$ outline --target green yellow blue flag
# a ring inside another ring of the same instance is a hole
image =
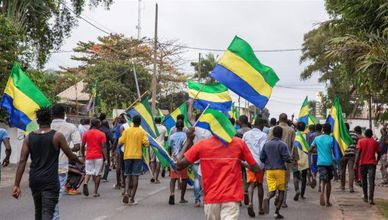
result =
[[[316,118],[311,114],[310,114],[308,106],[308,98],[307,95],[304,101],[300,110],[298,118],[298,122],[305,122],[303,123],[307,126],[314,125],[318,123],[318,119]]]
[[[135,115],[139,115],[141,118],[141,127],[149,134],[153,137],[155,138],[159,136],[159,133],[155,123],[154,119],[149,102],[147,97],[145,97],[126,112],[129,116],[130,115],[132,119]]]
[[[309,151],[309,146],[302,132],[301,131],[297,131],[294,142],[294,145],[304,152],[304,153],[308,153]]]
[[[25,130],[26,130],[27,126],[36,118],[36,111],[43,107],[47,107],[51,106],[51,103],[22,70],[18,64],[14,64],[12,69],[2,97],[1,106],[3,108],[8,112],[10,126]]]
[[[157,116],[161,118],[162,122],[165,118],[165,117],[161,110],[158,108],[157,109]]]
[[[188,168],[188,172],[187,170],[188,174],[187,172],[188,178],[187,183],[191,186],[195,185],[194,184],[195,177],[194,170],[192,165],[191,164]]]
[[[305,98],[301,108],[299,112],[298,121],[299,122],[304,122],[306,126],[307,125],[308,125],[309,112],[308,103],[308,98],[306,95],[306,98]]]
[[[188,119],[187,108],[186,102],[182,103],[177,109],[172,112],[172,113],[165,117],[165,119],[163,122],[163,123],[169,131],[172,127],[174,127],[175,126],[178,114],[179,115],[183,115],[184,117],[184,126],[188,128],[192,126],[191,125]]]
[[[235,105],[234,101],[231,108],[231,111],[229,111],[229,117],[231,118],[235,118],[233,119],[238,120],[240,116],[240,112],[239,111]]]
[[[222,142],[230,143],[235,135],[236,131],[233,126],[229,119],[221,112],[217,110],[209,108],[208,108],[204,111],[203,111],[197,122],[196,126],[199,127],[209,130],[212,134],[219,138]]]
[[[231,98],[227,87],[226,87],[220,83],[213,83],[205,84],[197,82],[187,80],[189,91],[189,97],[194,99],[193,106],[197,109],[202,111],[208,106],[213,109],[221,111],[227,114],[231,108],[232,104],[232,98]]]
[[[235,36],[227,50],[222,56],[218,63],[210,75],[215,79],[223,84],[231,90],[255,105],[263,110],[271,95],[274,86],[280,80],[272,68],[262,64],[257,58],[251,46],[245,41],[239,37]]]
[[[352,139],[345,125],[345,122],[343,117],[342,108],[337,97],[334,101],[329,115],[326,120],[327,121],[325,122],[330,124],[332,129],[332,134],[334,138],[334,156],[336,160],[339,160],[344,154],[344,152],[351,143],[352,145]]]

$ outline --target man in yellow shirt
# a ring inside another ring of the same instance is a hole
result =
[[[138,178],[141,174],[143,165],[142,156],[142,147],[149,147],[149,143],[146,132],[140,127],[141,121],[141,117],[137,115],[133,117],[133,126],[123,131],[122,135],[119,139],[119,144],[124,144],[124,157],[123,155],[124,163],[125,189],[123,199],[123,203],[137,204],[134,200],[138,184]],[[130,184],[132,189],[128,192]]]

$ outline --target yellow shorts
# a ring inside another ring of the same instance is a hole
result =
[[[266,170],[266,179],[269,193],[277,190],[284,191],[285,191],[286,177],[286,170]]]

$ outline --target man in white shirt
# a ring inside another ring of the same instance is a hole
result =
[[[243,138],[252,154],[253,157],[259,165],[261,169],[259,172],[255,173],[247,169],[248,197],[249,195],[248,215],[251,217],[255,217],[255,213],[253,207],[253,198],[255,183],[257,183],[258,191],[259,211],[259,215],[264,215],[263,204],[264,193],[263,186],[264,169],[263,171],[264,164],[260,161],[260,155],[264,145],[267,140],[267,134],[264,133],[263,130],[265,122],[262,118],[257,118],[254,123],[254,128],[244,133]]]
[[[65,121],[65,109],[63,105],[57,104],[52,107],[52,111],[53,119],[51,124],[51,128],[63,134],[69,146],[72,142],[73,146],[72,151],[76,152],[80,150],[81,143],[81,139],[79,131],[75,125]],[[61,149],[59,154],[58,165],[58,170],[60,186],[60,197],[64,190],[67,179],[67,175],[69,168],[69,161],[67,157]],[[59,207],[57,202],[55,210],[53,219],[55,220],[59,219]],[[70,194],[77,194],[76,189],[69,189],[68,192]]]
[[[151,182],[155,182],[153,183],[158,184],[160,183],[159,177],[160,169],[160,162],[156,156],[155,152],[152,149],[150,152],[151,159],[150,164],[150,168],[152,172],[153,176],[151,180]],[[168,138],[167,132],[167,128],[162,124],[161,117],[156,117],[155,120],[156,126],[159,132],[159,136],[157,138],[158,143],[163,147],[164,147],[164,142],[167,141],[167,136]]]

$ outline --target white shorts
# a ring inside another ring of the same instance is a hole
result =
[[[222,203],[206,204],[204,205],[205,219],[208,220],[238,220],[239,216],[239,209],[240,203],[238,202],[224,202],[226,203]]]
[[[102,159],[86,160],[85,165],[85,169],[86,175],[90,175],[95,176],[101,175],[102,170],[103,166],[103,159],[101,158]]]

